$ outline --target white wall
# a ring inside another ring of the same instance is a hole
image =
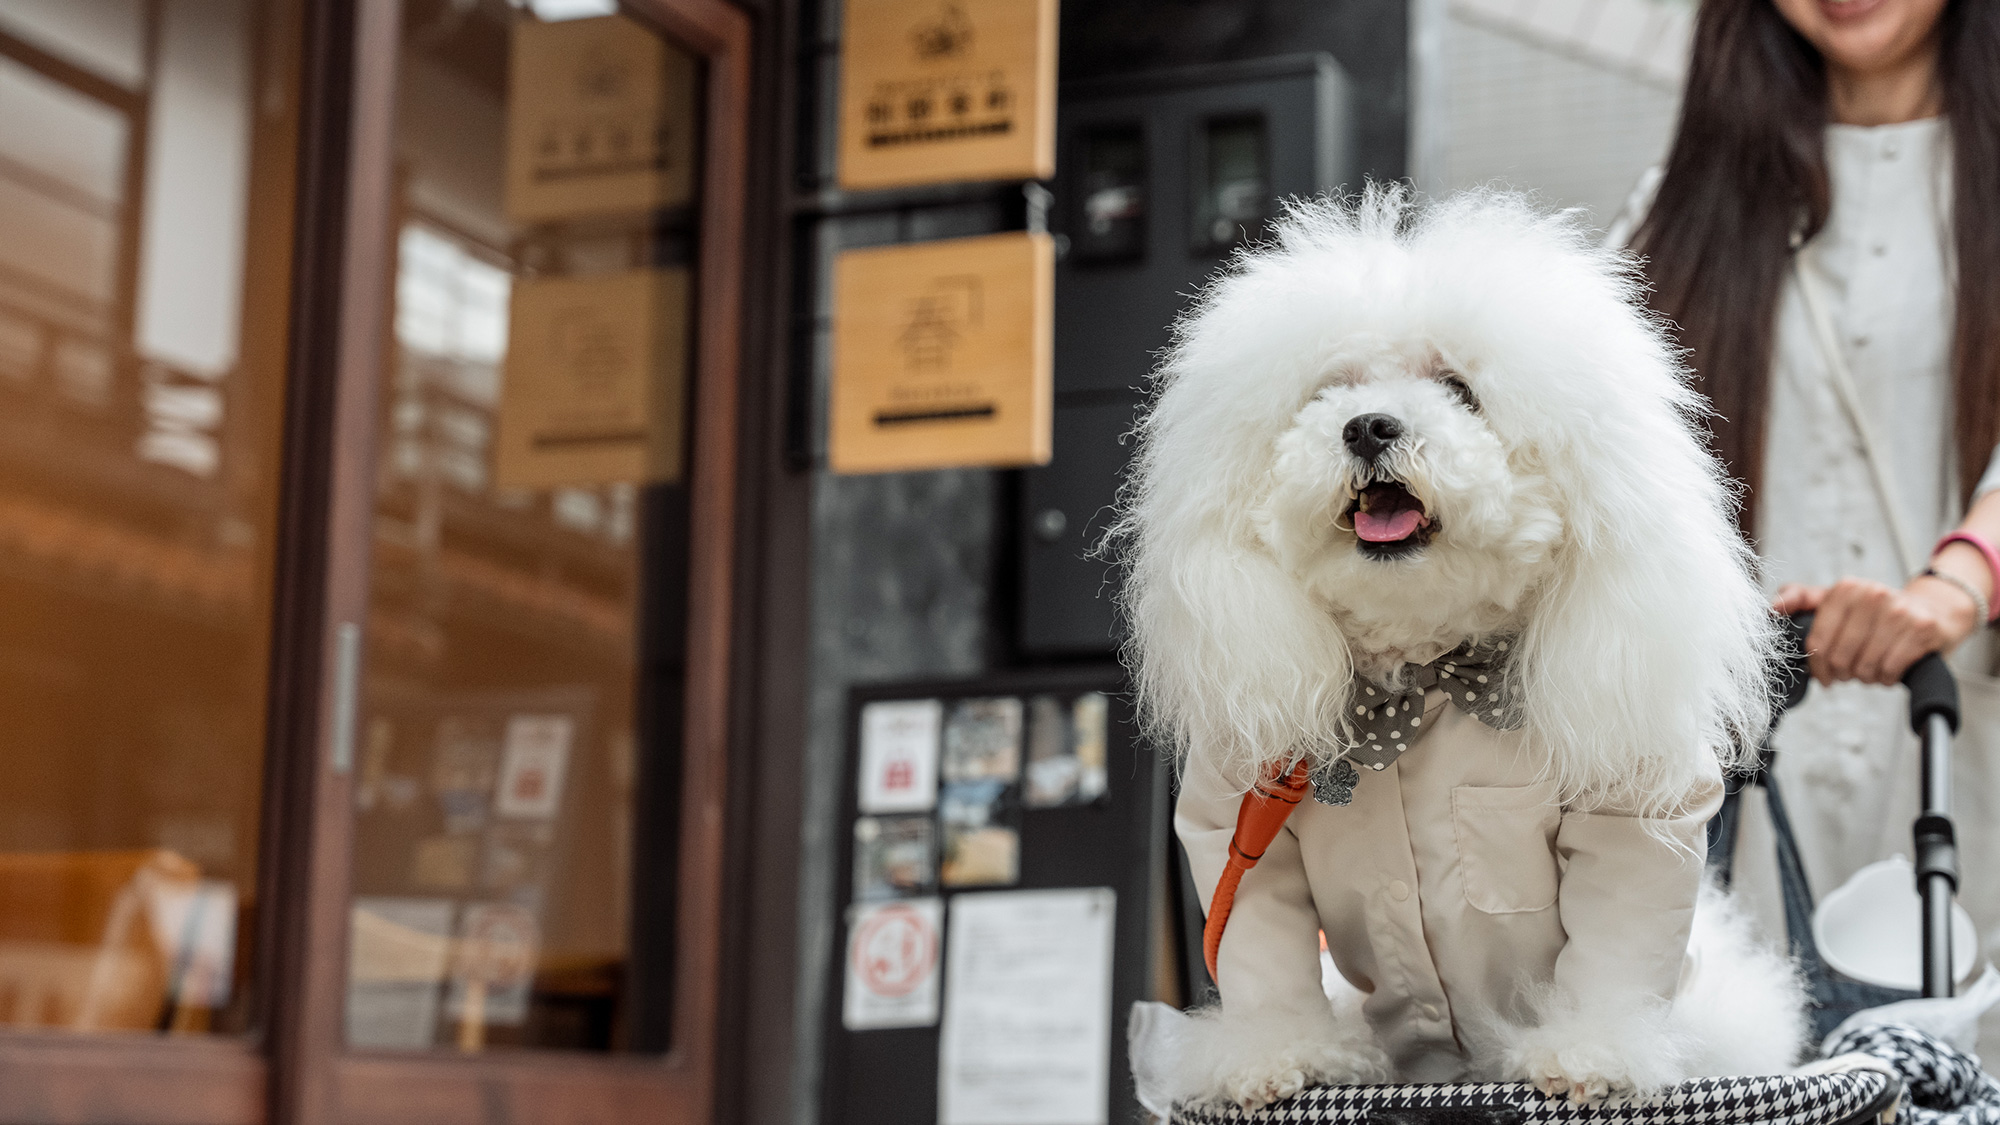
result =
[[[1554,206],[1584,206],[1594,226],[1609,226],[1640,174],[1664,157],[1676,116],[1692,18],[1687,0],[1431,0],[1413,5],[1415,65],[1412,153],[1414,179],[1428,192],[1444,192],[1492,182],[1536,191]]]

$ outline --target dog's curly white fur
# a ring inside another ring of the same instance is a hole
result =
[[[1216,1007],[1197,1013],[1184,1034],[1185,1051],[1172,1069],[1179,1101],[1198,1098],[1226,1101],[1250,1110],[1293,1095],[1313,1084],[1382,1082],[1392,1079],[1395,1070],[1383,1049],[1374,1042],[1357,1004],[1345,1005],[1345,1011],[1303,996],[1299,1005],[1283,1011],[1262,1011],[1246,1016]]]
[[[1374,188],[1353,208],[1322,202],[1291,207],[1273,245],[1242,255],[1181,321],[1157,382],[1117,529],[1131,560],[1122,595],[1144,713],[1168,743],[1212,755],[1244,782],[1280,759],[1336,757],[1354,669],[1418,659],[1513,622],[1523,626],[1521,662],[1532,741],[1545,749],[1568,798],[1638,796],[1657,806],[1684,793],[1693,774],[1689,746],[1729,753],[1769,720],[1764,660],[1772,628],[1714,462],[1693,434],[1701,407],[1659,326],[1635,310],[1639,281],[1631,259],[1593,247],[1573,217],[1541,214],[1518,196],[1469,193],[1420,211],[1402,191]],[[1423,555],[1385,568],[1356,554],[1336,526],[1339,505],[1367,470],[1336,439],[1348,417],[1386,406],[1413,426],[1387,466],[1421,497],[1444,529]],[[1478,413],[1463,409],[1439,374],[1459,374],[1477,397]]]
[[[1474,192],[1423,208],[1398,188],[1372,188],[1358,201],[1293,204],[1270,245],[1241,254],[1181,321],[1162,366],[1112,540],[1128,563],[1123,600],[1142,712],[1158,740],[1211,762],[1237,787],[1300,756],[1322,764],[1342,754],[1357,675],[1384,683],[1468,640],[1514,634],[1524,739],[1569,809],[1614,805],[1642,816],[1671,811],[1720,760],[1728,766],[1769,722],[1766,670],[1774,634],[1718,467],[1697,436],[1702,408],[1659,324],[1641,311],[1632,261],[1592,245],[1574,216],[1545,214],[1517,195]],[[1570,997],[1544,1004],[1536,1027],[1514,1029],[1472,1056],[1488,1078],[1530,1078],[1547,1091],[1584,1099],[1648,1088],[1704,1069],[1696,1020],[1612,998]],[[1305,1082],[1366,1080],[1375,1066],[1318,1015],[1270,1015],[1290,1032],[1214,1037],[1209,1049],[1229,1052],[1199,1085],[1210,1095],[1253,1105]],[[1392,480],[1421,506],[1422,524],[1407,542],[1361,544],[1348,524],[1360,489]],[[1350,425],[1373,414],[1395,419],[1394,436],[1372,461],[1354,449]]]

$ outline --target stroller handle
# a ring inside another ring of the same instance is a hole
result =
[[[1954,993],[1951,906],[1959,878],[1954,826],[1951,820],[1950,743],[1961,722],[1956,679],[1937,651],[1919,658],[1901,677],[1909,692],[1910,727],[1921,738],[1921,814],[1913,827],[1914,867],[1922,908],[1922,996],[1949,997]],[[1774,699],[1781,713],[1802,701],[1810,681],[1805,642],[1812,629],[1814,613],[1804,612],[1792,615],[1785,624],[1789,649],[1773,675]]]
[[[1909,690],[1909,710],[1911,730],[1922,736],[1931,716],[1943,717],[1953,735],[1958,731],[1960,720],[1959,696],[1954,676],[1940,653],[1932,652],[1923,656],[1906,670],[1900,681]],[[1788,643],[1786,655],[1773,677],[1774,696],[1781,701],[1781,710],[1788,710],[1802,701],[1810,681],[1805,642],[1812,629],[1815,614],[1809,610],[1787,617],[1784,628]]]

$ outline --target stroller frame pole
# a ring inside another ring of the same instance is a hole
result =
[[[1903,681],[1910,690],[1910,724],[1921,740],[1921,788],[1923,809],[1913,828],[1917,888],[1922,900],[1922,996],[1943,998],[1954,995],[1952,908],[1958,877],[1955,832],[1951,817],[1951,741],[1959,720],[1956,682],[1940,656],[1934,653],[1919,660],[1906,672]]]
[[[1949,814],[1951,806],[1951,723],[1944,714],[1926,715],[1922,737],[1922,775],[1923,813],[1913,831],[1923,915],[1922,993],[1926,997],[1951,997],[1954,993],[1952,910],[1956,881],[1955,833]]]

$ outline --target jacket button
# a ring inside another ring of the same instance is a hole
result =
[[[1406,901],[1411,893],[1408,886],[1403,880],[1395,880],[1390,883],[1388,888],[1391,895],[1398,902]]]

